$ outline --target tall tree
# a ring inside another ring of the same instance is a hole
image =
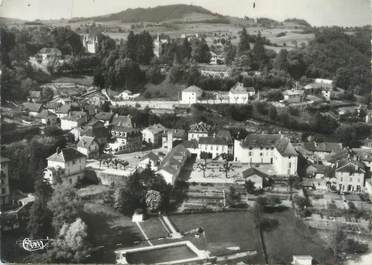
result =
[[[137,53],[137,37],[134,33],[133,31],[130,31],[127,38],[126,47],[126,56],[131,59],[134,60],[136,59]]]
[[[288,54],[287,50],[283,49],[281,49],[279,53],[277,55],[274,61],[274,65],[273,63],[274,68],[278,70],[287,71],[288,69],[288,64],[289,66],[288,59]]]
[[[30,209],[30,214],[27,228],[32,238],[44,238],[47,236],[52,236],[52,214],[51,210],[47,207],[47,203],[50,198],[52,194],[52,189],[49,183],[43,179],[40,179],[35,182],[35,200]]]
[[[71,186],[62,184],[60,185],[56,185],[51,199],[48,203],[48,208],[52,211],[53,215],[53,226],[56,232],[60,230],[64,223],[73,223],[76,219],[81,217],[83,212],[83,203],[81,199],[78,195],[76,189]]]
[[[52,244],[52,248],[48,251],[49,257],[50,255],[52,261],[60,263],[64,262],[71,263],[80,263],[86,260],[90,256],[91,250],[90,245],[88,241],[88,237],[87,226],[79,217],[74,222],[70,223],[64,223],[60,230],[57,238]]]
[[[249,36],[245,28],[244,27],[240,33],[240,38],[238,46],[238,51],[239,55],[241,55],[247,53],[249,50],[250,52],[250,44],[249,40],[250,40]]]

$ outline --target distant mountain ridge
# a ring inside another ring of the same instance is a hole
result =
[[[118,20],[125,23],[134,22],[132,23],[143,22],[151,22],[156,23],[164,21],[173,20],[178,20],[188,18],[192,19],[196,17],[199,19],[203,18],[208,19],[219,18],[223,18],[224,16],[212,12],[200,6],[181,4],[171,5],[158,6],[151,8],[143,8],[127,9],[123,11],[106,15],[86,18],[72,18],[70,22],[84,21],[89,20],[93,20],[99,22]]]

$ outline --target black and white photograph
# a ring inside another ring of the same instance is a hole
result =
[[[0,0],[0,264],[151,264],[248,265],[252,264],[309,265],[372,265],[372,25],[372,4],[369,0],[13,0]]]

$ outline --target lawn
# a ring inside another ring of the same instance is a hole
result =
[[[258,254],[245,259],[244,261],[250,263],[263,263],[264,261],[258,237],[258,234],[254,222],[252,213],[247,211],[243,211],[239,212],[210,213],[200,214],[178,215],[169,216],[171,220],[175,225],[180,232],[186,232],[198,227],[202,227],[205,231],[205,238],[191,241],[200,249],[205,249],[211,251],[211,255],[221,256],[250,250],[252,251],[256,250]],[[234,247],[239,247],[239,250],[234,249]]]
[[[97,203],[86,203],[84,208],[85,216],[84,220],[86,221],[89,230],[88,235],[90,236],[89,241],[94,245],[92,246],[101,248],[92,258],[90,262],[99,263],[115,263],[115,256],[114,251],[121,248],[126,248],[144,246],[148,246],[136,224],[131,221],[131,218],[124,216],[108,206]]]
[[[265,214],[266,217],[277,219],[279,222],[279,226],[270,232],[264,232],[264,239],[266,247],[269,263],[284,263],[289,264],[292,259],[292,255],[311,255],[315,260],[321,264],[334,264],[334,262],[331,251],[325,247],[325,241],[324,243],[314,229],[312,230],[305,226],[303,222],[295,217],[292,210],[288,210],[281,212],[276,212],[272,214]]]

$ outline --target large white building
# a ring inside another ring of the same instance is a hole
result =
[[[230,89],[229,94],[229,100],[230,104],[247,104],[249,100],[249,97],[254,95],[255,94],[254,89],[250,88],[244,87],[243,83],[238,82]]]
[[[200,139],[199,137],[199,142],[198,146],[199,156],[200,158],[200,154],[203,152],[211,154],[211,158],[213,159],[218,157],[223,154],[227,154],[229,151],[228,145],[227,141],[223,138],[219,137],[201,137]]]
[[[182,96],[181,103],[186,104],[193,104],[197,103],[199,97],[202,96],[203,92],[203,90],[202,89],[198,87],[193,85],[194,86],[190,86],[182,91]]]
[[[346,161],[339,162],[335,172],[336,182],[336,187],[338,191],[343,192],[361,192],[365,190],[365,186],[366,168],[362,162],[358,161]]]
[[[142,130],[142,141],[147,142],[145,143],[151,144],[155,146],[158,146],[162,144],[162,136],[166,128],[160,124],[154,124]]]
[[[282,176],[293,176],[297,175],[297,171],[298,155],[290,141],[287,137],[277,134],[250,134],[242,141],[236,140],[234,142],[234,160],[244,163],[255,164],[271,164],[277,175]]]
[[[86,161],[86,156],[80,152],[72,148],[67,148],[59,149],[54,154],[47,158],[47,167],[44,172],[44,178],[48,180],[52,184],[56,184],[55,174],[58,170],[64,172],[58,175],[61,177],[61,182],[75,185],[79,180],[83,179],[85,173]]]

